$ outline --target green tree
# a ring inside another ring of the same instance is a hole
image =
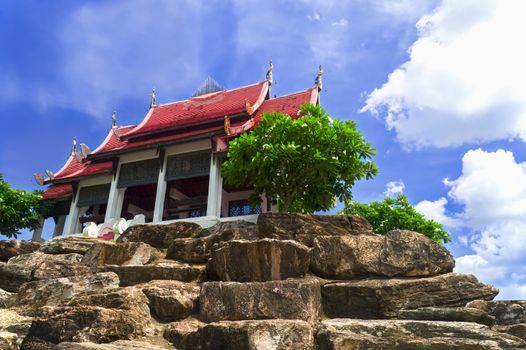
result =
[[[382,202],[372,202],[368,204],[353,202],[344,209],[342,213],[349,214],[356,214],[362,216],[368,220],[371,224],[375,233],[380,234],[384,234],[395,229],[403,229],[415,231],[425,235],[439,243],[445,243],[451,240],[449,233],[444,229],[442,225],[435,221],[426,219],[423,215],[416,211],[405,195],[400,195],[395,198],[386,197]]]
[[[259,201],[260,195],[264,193],[277,203],[280,212],[310,212],[332,209],[337,199],[348,204],[352,199],[351,190],[356,181],[364,178],[369,180],[377,174],[377,168],[372,159],[376,152],[357,129],[353,121],[332,120],[322,107],[309,104],[303,104],[300,111],[301,118],[294,119],[284,113],[264,113],[259,126],[231,141],[226,161],[222,164],[222,173],[227,184],[236,186],[253,185],[255,190],[251,200],[254,205]]]
[[[0,234],[10,237],[16,238],[20,230],[26,228],[32,230],[40,227],[40,220],[43,216],[39,213],[40,203],[40,195],[41,191],[37,191],[29,192],[22,190],[13,189],[8,183],[4,181],[0,172]]]

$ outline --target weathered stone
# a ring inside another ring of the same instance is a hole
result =
[[[433,321],[381,320],[332,319],[321,322],[317,335],[317,342],[320,350],[347,349],[388,350],[407,350],[411,349],[434,350],[490,350],[526,348],[526,342],[516,337],[492,331],[486,326],[474,323]]]
[[[326,278],[343,279],[350,279],[361,276],[374,275],[390,277],[399,276],[415,277],[420,276],[427,276],[451,272],[454,266],[454,260],[446,249],[422,234],[415,232],[403,230],[393,230],[384,236],[374,235],[336,236],[319,236],[314,241],[314,246],[312,254],[311,269],[314,273]]]
[[[325,284],[322,288],[322,301],[324,310],[328,317],[333,318],[341,317],[370,319],[375,318],[389,318],[396,317],[399,310],[406,309],[417,309],[423,307],[445,307],[464,306],[467,302],[477,299],[483,299],[488,300],[492,299],[498,294],[498,290],[492,286],[480,283],[475,276],[455,273],[448,274],[425,278],[371,279]]]
[[[84,254],[90,249],[92,245],[97,244],[111,244],[110,242],[106,242],[95,238],[80,236],[64,236],[66,237],[55,238],[51,240],[45,242],[40,246],[39,251],[49,254],[62,254],[73,253]]]
[[[526,323],[526,300],[498,300],[492,301],[480,300],[476,300],[471,302],[466,306],[483,310],[495,317],[497,325],[508,325],[513,324]]]
[[[262,320],[256,321],[253,320],[249,321],[225,321],[209,324],[203,327],[199,328],[193,333],[188,335],[183,344],[173,344],[179,349],[183,350],[192,349],[201,349],[258,350],[276,349],[293,350],[313,350],[315,346],[313,332],[310,326],[307,322],[295,320]]]
[[[12,302],[14,295],[15,294],[2,290],[4,289],[0,289],[0,309],[9,307]]]
[[[16,256],[10,259],[7,264],[0,265],[0,288],[10,292],[17,292],[19,287],[26,282],[39,279],[54,278],[77,275],[86,273],[87,269],[78,264],[82,257],[80,254],[64,254],[56,255],[46,254],[39,252],[33,252]]]
[[[23,284],[20,288],[14,305],[21,315],[35,316],[42,306],[58,306],[64,304],[68,299],[74,295],[82,292],[107,288],[117,288],[119,284],[118,276],[112,272],[106,272],[83,276],[66,277],[62,278],[37,281],[30,282]]]
[[[213,226],[209,231],[202,231],[209,234],[206,236],[197,238],[177,239],[172,242],[167,252],[166,258],[191,263],[206,263],[210,257],[211,251],[214,245],[222,242],[241,239],[252,240],[256,238],[253,228],[245,230],[238,227],[245,227],[241,224],[237,224],[231,223],[224,223]]]
[[[0,311],[0,332],[7,332],[16,334],[19,337],[24,337],[27,333],[31,325],[33,319],[19,314],[15,311],[10,309],[4,309]]]
[[[200,299],[200,313],[206,321],[211,322],[226,320],[287,319],[298,319],[313,323],[318,320],[321,300],[321,294],[320,283],[314,279],[242,283],[236,282],[207,282],[202,285]]]
[[[53,349],[55,345],[64,342],[85,342],[106,343],[121,339],[129,340],[154,334],[154,329],[148,317],[144,313],[121,309],[112,309],[94,306],[76,306],[74,307],[44,307],[39,318],[34,320],[28,333],[21,345],[21,350],[48,349]]]
[[[31,253],[39,249],[40,243],[32,241],[26,240],[5,240],[0,242],[0,261],[7,261],[11,258],[18,255]]]
[[[192,334],[196,332],[200,328],[205,326],[206,324],[198,320],[189,318],[184,320],[170,323],[165,329],[163,333],[163,337],[168,341],[176,346],[181,349],[190,348],[188,341],[188,337]]]
[[[148,282],[154,280],[176,280],[185,282],[198,281],[204,280],[205,270],[205,266],[196,266],[169,260],[160,260],[151,265],[137,266],[129,266],[107,265],[99,267],[99,271],[111,271],[116,273],[119,277],[121,286],[128,286]]]
[[[63,306],[46,306],[41,308],[37,318],[33,322],[28,334],[24,340],[21,349],[51,349],[57,344],[64,342],[85,342],[106,343],[121,340],[131,340],[141,337],[153,335],[155,328],[151,321],[147,298],[141,290],[133,287],[126,288],[94,290],[72,296]]]
[[[304,276],[308,270],[310,259],[310,251],[306,246],[294,241],[290,241],[270,239],[263,239],[255,241],[247,241],[237,240],[225,242],[212,251],[211,258],[208,265],[208,271],[210,276],[214,279],[225,281],[235,281],[242,282],[259,281],[282,280],[289,278],[300,277]]]
[[[121,340],[106,344],[99,344],[88,342],[77,343],[65,342],[59,344],[52,349],[55,350],[162,350],[173,349],[173,347],[169,344],[156,338],[150,338],[141,341]]]
[[[145,243],[139,242],[126,242],[128,243],[111,244],[94,244],[85,254],[82,263],[93,267],[103,265],[117,265],[132,266],[145,265],[153,261],[162,257],[162,252]]]
[[[326,215],[304,214],[280,213],[271,212],[260,214],[257,221],[259,238],[272,238],[286,240],[296,240],[310,247],[313,245],[314,238],[321,236],[335,236],[358,235],[362,234],[373,235],[372,227],[367,220],[362,217],[355,215]]]
[[[18,344],[18,337],[16,334],[9,332],[0,331],[0,350],[18,350],[19,348],[17,342]]]
[[[185,318],[197,311],[200,289],[197,284],[184,283],[177,281],[153,281],[140,287],[149,301],[149,307],[153,316],[162,321],[177,321]]]
[[[522,323],[518,324],[506,325],[501,325],[495,326],[494,330],[498,331],[499,332],[506,333],[515,336],[524,340],[526,340],[526,323]]]
[[[217,234],[226,239],[223,240],[234,239],[239,239],[254,240],[258,239],[258,229],[256,224],[249,222],[241,220],[235,220],[237,221],[222,222],[218,223],[207,230],[203,230],[200,236],[206,236],[213,235]]]
[[[172,242],[176,239],[198,237],[202,230],[201,226],[195,223],[183,222],[175,222],[175,223],[164,225],[137,225],[129,227],[118,239],[117,242],[121,243],[130,242],[142,242],[157,248],[165,249],[169,247]]]
[[[485,325],[491,328],[495,323],[495,318],[489,315],[484,311],[479,309],[463,307],[445,308],[428,307],[424,308],[420,308],[415,310],[401,310],[398,314],[398,319],[417,320],[446,321],[473,322]]]

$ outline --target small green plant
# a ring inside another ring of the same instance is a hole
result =
[[[222,167],[222,174],[227,184],[236,186],[253,185],[255,190],[251,200],[254,205],[258,202],[261,194],[265,194],[278,204],[279,212],[312,212],[332,209],[338,200],[348,204],[352,199],[352,186],[360,179],[371,179],[379,172],[372,159],[376,152],[365,140],[353,121],[332,120],[322,107],[304,103],[300,111],[301,118],[294,119],[284,113],[270,113],[264,114],[260,123],[255,129],[231,141],[227,158]]]
[[[16,238],[20,230],[26,228],[32,230],[40,227],[40,220],[42,216],[40,213],[40,197],[41,191],[28,192],[23,190],[13,189],[4,179],[0,172],[0,234],[4,235],[10,238],[12,237]]]
[[[382,202],[372,202],[368,204],[353,202],[344,209],[342,213],[349,214],[357,214],[367,219],[371,224],[375,233],[380,234],[384,234],[395,229],[402,229],[415,231],[424,234],[438,243],[442,244],[450,241],[451,237],[441,224],[433,220],[428,220],[421,214],[414,209],[405,195],[400,195],[395,198],[386,197]]]

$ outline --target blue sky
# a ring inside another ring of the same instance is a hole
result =
[[[325,70],[322,104],[333,117],[356,120],[361,131],[378,150],[379,177],[356,185],[355,198],[359,201],[380,200],[387,194],[405,193],[422,213],[443,223],[455,238],[448,246],[457,259],[457,271],[476,273],[480,278],[501,288],[501,298],[523,298],[526,294],[526,197],[526,89],[525,46],[522,36],[526,29],[520,17],[526,7],[522,1],[471,0],[457,1],[446,0],[256,1],[52,1],[4,1],[0,5],[0,170],[14,187],[36,189],[32,173],[60,169],[70,151],[72,136],[94,148],[102,141],[111,123],[112,110],[116,109],[120,126],[140,122],[147,110],[150,90],[155,86],[160,104],[189,97],[208,74],[228,89],[262,80],[270,59],[275,64],[273,94],[281,95],[312,87],[319,63]]]

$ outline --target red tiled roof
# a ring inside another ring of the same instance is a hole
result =
[[[118,138],[117,135],[118,133],[121,136],[133,129],[136,125],[131,125],[129,126],[117,126],[112,128],[108,133],[105,139],[92,153],[93,154],[103,153],[114,150],[120,149],[128,143],[124,140]]]
[[[53,179],[47,178],[44,183],[54,182],[52,181],[86,176],[99,174],[110,173],[113,169],[113,163],[110,161],[98,163],[92,163],[89,161],[81,163],[77,160],[75,156],[70,155],[65,165],[56,173],[54,175]]]
[[[65,183],[61,184],[54,184],[45,189],[42,195],[42,196],[41,200],[45,200],[58,199],[67,198],[71,196],[72,196],[72,191],[73,191],[71,183]]]
[[[257,123],[261,118],[262,114],[266,112],[281,112],[287,114],[293,118],[297,118],[300,107],[303,103],[309,102],[315,105],[318,95],[317,85],[304,91],[266,100],[261,104],[254,117]]]
[[[226,115],[234,115],[246,112],[246,101],[248,101],[255,111],[263,101],[268,91],[268,82],[266,80],[255,84],[231,90],[225,90],[191,98],[181,101],[152,107],[144,120],[134,128],[123,135],[125,138],[148,134],[158,131],[164,131],[176,129],[181,127],[203,123],[215,120],[222,118]]]

